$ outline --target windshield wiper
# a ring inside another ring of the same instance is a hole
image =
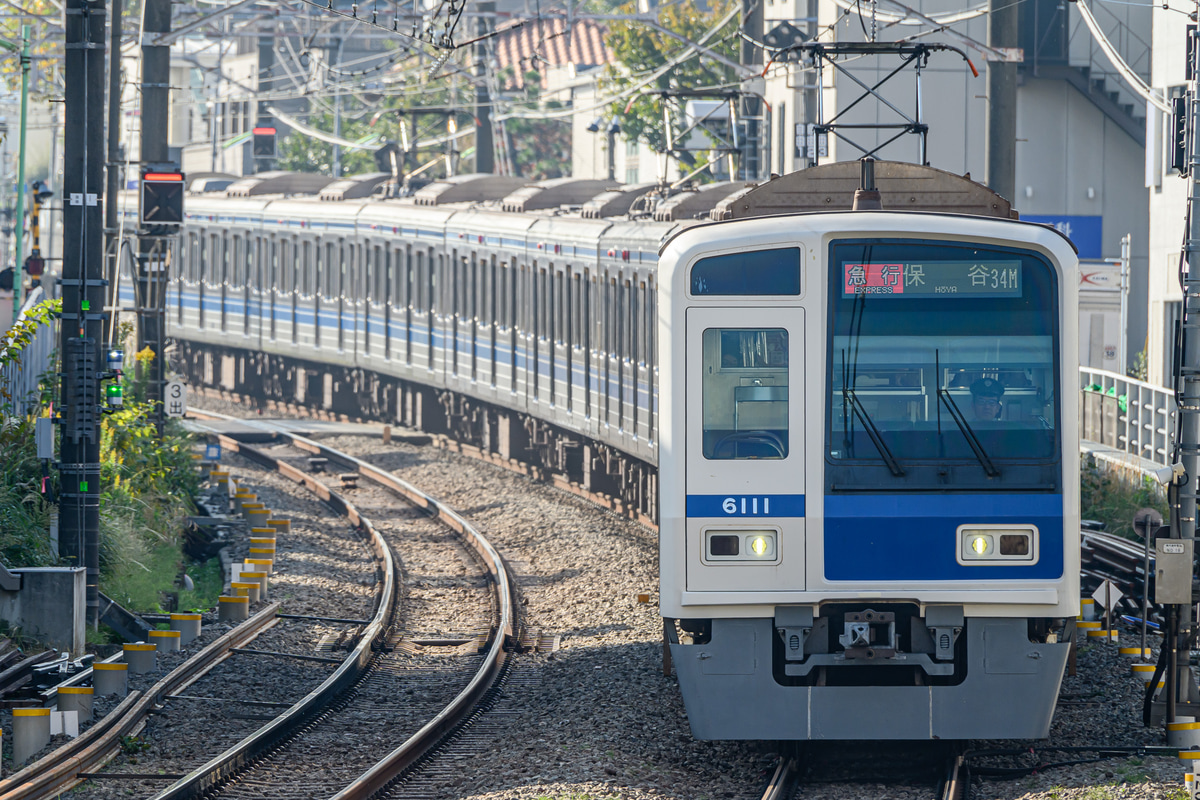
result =
[[[997,477],[1001,474],[984,449],[973,429],[969,424],[949,392],[942,387],[939,382],[937,392],[939,400],[944,401],[952,417],[962,432],[972,450],[989,477]]]
[[[853,389],[843,384],[842,392],[844,403],[849,405],[855,416],[859,419],[872,442],[893,475],[899,477],[905,475],[905,471],[884,442],[878,429],[857,398]]]

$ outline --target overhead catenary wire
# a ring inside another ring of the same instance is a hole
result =
[[[1109,62],[1134,92],[1163,112],[1168,114],[1172,113],[1171,106],[1134,71],[1124,60],[1109,41],[1097,22],[1085,0],[1078,0],[1075,4],[1087,28]]]

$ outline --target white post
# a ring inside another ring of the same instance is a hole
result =
[[[1118,369],[1122,375],[1127,375],[1129,367],[1127,359],[1128,317],[1129,275],[1131,242],[1131,234],[1127,234],[1121,239],[1120,274],[1120,332],[1118,340]]]

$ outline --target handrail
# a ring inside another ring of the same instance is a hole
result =
[[[1082,440],[1093,442],[1160,465],[1167,465],[1171,459],[1171,442],[1175,428],[1176,404],[1173,390],[1109,371],[1080,366],[1079,371],[1080,379],[1079,414],[1080,436]]]

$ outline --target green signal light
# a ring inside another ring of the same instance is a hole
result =
[[[87,492],[88,490],[88,481],[81,481],[79,484],[80,491]]]
[[[81,304],[81,309],[86,312],[90,310],[90,301],[84,300]]]

